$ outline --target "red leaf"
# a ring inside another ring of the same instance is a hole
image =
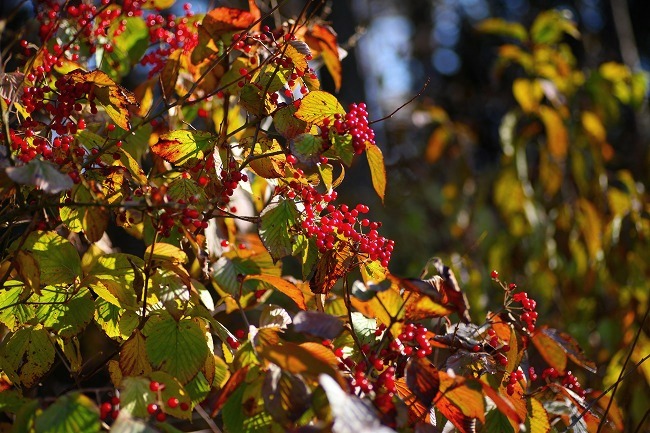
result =
[[[224,33],[248,29],[257,19],[254,13],[240,9],[224,7],[218,7],[207,13],[203,20],[202,25],[210,34],[213,38]]]
[[[438,393],[440,384],[439,376],[439,372],[429,360],[423,358],[413,357],[407,366],[405,373],[407,385],[413,393],[426,407],[430,407],[435,397]]]

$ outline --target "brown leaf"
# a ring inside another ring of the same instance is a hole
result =
[[[346,275],[351,270],[354,254],[347,243],[340,242],[338,246],[322,255],[317,264],[315,274],[310,280],[310,289],[315,294],[327,294],[338,280]]]
[[[439,373],[435,367],[428,359],[416,357],[412,357],[405,370],[406,383],[413,393],[425,407],[430,407],[435,398],[438,393],[440,384]]]
[[[168,101],[173,95],[178,78],[180,69],[180,57],[183,51],[182,49],[177,49],[170,54],[164,67],[160,74],[160,81],[163,93],[163,97]]]
[[[243,30],[247,29],[255,22],[257,18],[254,13],[240,9],[224,7],[219,7],[212,10],[206,14],[201,25],[215,40],[220,34]]]
[[[244,366],[236,370],[230,377],[226,383],[220,391],[216,399],[212,405],[212,411],[211,416],[214,418],[225,404],[230,396],[239,386],[244,380],[248,372],[248,366]]]
[[[119,365],[123,376],[139,376],[148,374],[153,370],[148,360],[145,347],[145,338],[140,330],[136,329],[131,337],[125,342],[120,351]]]
[[[577,364],[592,372],[596,372],[595,364],[587,358],[582,350],[574,339],[569,335],[552,328],[542,327],[535,332],[532,338],[533,343],[537,349],[550,366],[555,368],[562,376],[565,372],[568,357]]]

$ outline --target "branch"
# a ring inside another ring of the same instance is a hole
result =
[[[406,102],[393,111],[392,113],[382,118],[368,122],[369,125],[386,120],[390,118],[396,114],[399,111],[406,106],[411,103],[420,96],[421,96],[425,89],[426,89],[430,82],[430,77],[428,77],[422,88],[421,88],[419,92]]]

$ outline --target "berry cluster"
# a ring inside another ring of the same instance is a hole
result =
[[[149,79],[162,70],[167,62],[169,55],[177,49],[181,49],[185,52],[191,51],[198,43],[198,31],[199,21],[191,20],[194,15],[191,9],[191,4],[187,3],[183,5],[185,13],[184,17],[178,18],[173,15],[150,14],[144,19],[149,28],[149,35],[151,44],[160,44],[157,48],[149,52],[142,58],[141,63],[144,66],[151,65],[149,72]]]
[[[511,396],[514,394],[515,390],[515,386],[518,381],[521,381],[525,379],[523,371],[521,369],[517,369],[510,374],[508,382],[506,386],[506,390],[507,394]]]
[[[429,339],[427,328],[420,324],[408,323],[404,326],[403,332],[394,340],[389,345],[390,349],[399,354],[406,356],[410,356],[414,354],[419,358],[424,358],[432,353],[432,348]]]
[[[120,397],[114,396],[108,401],[106,401],[100,405],[100,420],[107,420],[111,417],[114,421],[118,417],[119,413]]]
[[[339,135],[350,134],[352,137],[352,143],[355,154],[360,155],[365,149],[368,144],[375,145],[375,133],[369,125],[368,118],[368,114],[365,103],[350,104],[347,113],[343,116],[336,114],[333,121],[330,125],[329,119],[325,119],[323,123],[325,127],[331,126],[328,130]],[[328,136],[329,132],[325,131],[324,135]]]
[[[506,343],[502,344],[495,330],[490,327],[487,331],[487,343],[493,350],[493,357],[498,364],[503,367],[507,366],[508,362],[508,359],[506,355],[510,350],[510,345]]]
[[[305,208],[301,225],[303,231],[308,237],[315,238],[318,249],[322,253],[335,248],[339,242],[350,242],[354,251],[365,255],[371,260],[379,260],[384,267],[388,266],[394,247],[394,242],[379,235],[378,230],[382,224],[360,217],[369,212],[369,207],[363,204],[359,204],[353,208],[343,204],[337,206],[331,203],[337,198],[336,190],[326,194],[318,193],[313,186],[302,184],[297,181],[291,181],[289,185],[289,190],[285,191],[285,196],[291,199],[299,197]],[[287,160],[290,164],[298,160],[292,155],[288,155]],[[302,177],[302,172],[299,168],[296,172],[298,178]]]
[[[515,302],[521,303],[524,310],[520,317],[526,328],[529,332],[534,332],[536,327],[535,325],[539,314],[535,311],[536,307],[536,300],[528,298],[528,294],[525,292],[520,292],[512,295],[512,300]]]

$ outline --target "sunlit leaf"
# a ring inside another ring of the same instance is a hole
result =
[[[152,366],[176,377],[182,383],[187,383],[194,377],[203,366],[209,353],[205,331],[197,320],[185,319],[177,321],[168,314],[151,317],[145,326],[143,332],[146,338],[146,351]]]
[[[33,255],[23,250],[20,250],[15,253],[14,264],[20,278],[25,284],[28,289],[39,295],[41,294],[40,283],[40,271],[38,263]]]
[[[91,399],[83,394],[75,392],[60,397],[45,410],[36,418],[35,427],[37,432],[42,433],[60,433],[100,431],[99,409]]]
[[[97,295],[109,302],[121,308],[135,310],[141,307],[137,302],[137,297],[134,288],[136,277],[133,263],[140,269],[144,269],[144,262],[139,258],[131,255],[120,253],[108,254],[98,257],[88,276],[90,287]]]
[[[246,148],[245,155],[248,158],[256,158],[250,160],[249,164],[252,170],[258,175],[268,179],[284,177],[285,173],[286,156],[282,147],[277,140],[265,137],[260,137],[257,143],[253,144],[252,139],[245,139],[239,144]]]
[[[301,101],[300,106],[296,112],[295,117],[310,124],[322,125],[323,119],[328,119],[333,123],[335,114],[345,115],[345,111],[335,96],[324,91],[317,91],[309,92]]]
[[[298,224],[299,212],[294,201],[280,198],[278,200],[271,203],[264,209],[260,215],[259,233],[260,238],[275,261],[293,253],[296,247],[297,236],[300,231]]]
[[[64,206],[59,209],[61,220],[71,231],[78,232],[83,232],[89,242],[97,242],[103,235],[108,225],[109,217],[107,209],[101,206],[77,206]],[[80,184],[75,186],[69,194],[72,201],[78,203],[92,203],[96,200],[85,185]],[[60,198],[63,204],[66,200],[65,197]]]
[[[527,430],[531,433],[548,433],[551,428],[549,421],[549,417],[542,403],[533,397],[527,401],[528,409],[528,416],[526,419],[526,424]]]
[[[69,338],[82,332],[87,326],[93,318],[95,306],[92,298],[87,289],[81,289],[76,293],[72,294],[60,289],[49,286],[43,289],[42,296],[30,298],[35,302],[40,303],[35,313],[40,323],[46,328],[53,329],[61,338]]]
[[[81,261],[76,249],[69,241],[54,232],[47,232],[37,231],[30,234],[22,246],[23,250],[30,252],[39,265],[41,284],[51,285],[62,284],[70,284],[81,275]]]
[[[370,169],[373,188],[383,202],[386,188],[386,172],[383,155],[380,148],[375,145],[370,145],[366,147],[366,155]]]
[[[246,276],[244,281],[248,281],[255,280],[262,281],[270,285],[293,300],[298,307],[303,310],[307,309],[303,293],[297,286],[286,279],[278,276],[265,274],[266,275],[250,275]]]
[[[321,374],[325,374],[334,378],[342,381],[337,371],[329,364],[316,357],[308,350],[294,343],[284,342],[280,345],[263,345],[258,348],[259,355],[267,361],[272,362],[288,372],[312,377],[317,377]]]
[[[156,381],[164,385],[164,387],[161,391],[161,401],[166,402],[170,399],[168,398],[174,397],[178,399],[180,403],[185,403],[190,405],[191,401],[189,394],[181,382],[173,375],[161,371],[157,371],[150,374],[149,377],[152,381]],[[180,419],[190,419],[192,415],[192,412],[188,410],[182,410],[179,403],[179,405],[173,408],[166,404],[164,409],[166,413]]]
[[[323,254],[317,263],[315,272],[309,283],[311,291],[316,294],[327,294],[338,280],[346,275],[351,269],[353,265],[354,255],[351,251],[348,243],[340,243],[339,247],[329,250]]]
[[[460,376],[452,376],[444,372],[439,372],[440,382],[440,395],[436,397],[435,406],[448,420],[452,422],[461,433],[470,433],[475,431],[476,419],[485,422],[485,406],[481,386]]]
[[[255,15],[250,12],[245,10],[225,7],[218,7],[208,12],[204,18],[201,24],[206,31],[215,39],[221,34],[234,31],[244,30],[251,26],[256,19]]]
[[[147,263],[150,260],[166,261],[171,263],[180,264],[185,264],[188,260],[187,254],[182,250],[176,246],[168,243],[158,242],[146,248],[144,259]]]
[[[49,371],[55,360],[55,349],[47,331],[39,325],[35,327],[24,327],[4,338],[0,347],[0,367],[13,382],[29,389],[34,385]]]
[[[130,129],[130,124],[129,120],[130,116],[129,111],[130,106],[137,106],[138,104],[133,93],[118,85],[104,72],[97,70],[90,72],[86,72],[79,69],[68,74],[73,83],[90,83],[92,86],[92,92],[95,96],[97,101],[103,106],[106,112],[117,125],[126,130]]]
[[[149,387],[151,380],[145,377],[125,377],[120,384],[120,412],[124,411],[130,415],[144,418],[148,418],[147,405],[156,399],[156,394]]]
[[[169,162],[180,166],[193,165],[197,162],[206,158],[209,151],[211,151],[215,143],[215,139],[210,133],[202,131],[182,130],[176,130],[160,136],[158,142],[151,147],[152,152]]]
[[[290,144],[291,152],[301,163],[314,163],[318,161],[318,157],[323,150],[324,142],[323,138],[321,136],[317,136],[307,133],[296,136]]]
[[[0,323],[4,324],[10,331],[14,331],[35,316],[34,310],[31,305],[26,305],[24,302],[29,295],[29,291],[24,297],[24,283],[13,280],[9,280],[3,285],[3,289],[0,293]]]
[[[577,211],[576,219],[583,235],[585,244],[589,253],[590,259],[597,260],[601,252],[602,246],[602,227],[601,218],[597,209],[590,201],[584,198],[579,198],[577,204],[578,213]]]
[[[309,395],[309,391],[304,381],[295,375],[284,372],[279,368],[272,365],[267,372],[262,390],[262,394],[264,398],[265,408],[275,420],[284,424],[296,422],[300,417],[310,406]]]
[[[352,142],[352,136],[349,134],[345,134],[341,135],[330,129],[330,137],[331,145],[330,149],[323,154],[325,156],[340,159],[346,166],[350,167],[355,155],[355,151]]]
[[[181,67],[180,57],[182,53],[182,49],[175,49],[169,56],[160,74],[160,81],[164,97],[168,100],[173,96]]]

